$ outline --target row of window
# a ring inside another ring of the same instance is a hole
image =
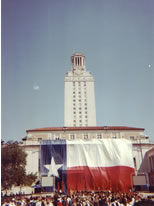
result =
[[[80,101],[78,104],[79,108],[77,109],[81,110],[83,109],[85,108],[82,108],[81,105],[82,105]],[[77,108],[75,104],[73,102],[73,110],[75,111]],[[87,103],[84,103],[83,106],[84,107],[86,108],[84,109],[87,110]]]
[[[73,98],[76,98],[75,94],[74,96],[73,94]],[[79,95],[78,98],[81,98],[81,95]]]
[[[79,115],[82,114],[82,111],[79,111]],[[73,113],[75,116],[76,112],[76,111],[74,111]],[[86,114],[87,114],[87,111],[83,112]]]
[[[82,117],[84,116],[79,115],[79,118],[84,118]],[[85,116],[84,117],[86,120],[88,117],[87,115]],[[75,113],[74,116],[75,117],[76,117]]]
[[[76,94],[77,92],[74,88],[73,94]],[[87,94],[87,91],[84,91],[84,94]],[[78,91],[79,94],[81,94],[81,91]]]
[[[73,122],[76,123],[78,121],[74,119]],[[80,118],[79,122],[81,123],[82,121]],[[85,118],[85,122],[88,122],[87,118],[86,120]]]
[[[130,139],[132,140],[141,139],[139,140],[144,139],[148,139],[150,137],[146,136],[130,136]]]
[[[75,94],[73,94],[73,98],[77,99],[75,98],[79,97],[77,98],[81,99],[81,93],[79,96],[75,96]],[[84,97],[85,99],[84,98],[85,102],[87,99],[86,98],[86,94]],[[83,97],[82,96],[82,98],[83,98]]]
[[[73,87],[73,92],[75,92],[77,88],[78,88],[78,91],[81,91],[81,87],[80,87],[75,88],[77,87]],[[82,90],[84,89],[84,93],[86,91],[86,87],[85,86]]]
[[[78,106],[82,107],[80,106],[82,105],[80,101],[78,104],[77,102]],[[74,101],[73,106],[76,106],[76,102],[75,103]],[[85,106],[87,106],[87,103],[85,103]]]
[[[149,159],[150,167],[153,172],[154,170],[154,156],[150,156]],[[97,134],[96,138],[98,139],[102,139],[103,137],[103,135],[101,134]],[[73,119],[74,123],[73,126],[83,126],[82,124],[76,125],[76,122],[78,121],[74,120]],[[116,139],[117,137],[116,136],[112,136],[112,139]],[[86,135],[86,139],[88,139],[89,138],[87,134]],[[44,138],[38,138],[39,141],[43,139]],[[70,135],[71,137],[73,135],[75,138],[75,134],[74,134]],[[82,120],[79,120],[80,123],[82,123]],[[85,121],[86,122],[88,122],[87,118]],[[88,124],[84,125],[84,126],[88,126]],[[85,136],[83,136],[84,138],[85,140]],[[85,116],[86,118],[88,117],[86,116]],[[109,137],[110,136],[106,137],[109,138]],[[51,139],[51,134],[50,137]],[[131,135],[130,138],[131,140]],[[57,138],[56,136],[55,139]],[[122,138],[124,138],[123,136]]]
[[[82,125],[83,124],[76,125],[78,124],[73,124],[74,127],[78,126],[82,127],[83,126],[88,126],[88,124]]]
[[[86,86],[82,87],[80,86],[76,87],[74,85],[73,90],[76,91],[76,89],[81,90],[81,87],[83,91],[83,88],[85,91],[87,87]]]
[[[76,110],[76,107],[73,107],[73,110]],[[80,107],[77,109],[81,110],[82,108]],[[83,109],[87,110],[87,107],[86,107]]]
[[[78,85],[81,86],[81,82],[78,82]],[[86,86],[86,82],[83,82],[83,85]],[[73,82],[73,86],[75,86],[76,82]]]
[[[81,87],[79,86],[78,88],[77,86],[78,90],[82,91],[81,90]],[[77,91],[76,90],[76,87],[73,87],[73,91]],[[88,88],[85,86],[82,88],[85,90]]]
[[[70,136],[69,134],[69,139],[76,139],[76,135],[75,134],[71,134]],[[89,139],[89,138],[88,134],[84,134],[83,137],[83,139]],[[61,135],[55,135],[54,139],[57,140],[57,139],[61,139],[60,136]],[[102,139],[102,135],[100,134],[98,134],[97,137],[97,139]],[[38,138],[38,141],[40,141],[44,138]],[[81,124],[80,126],[82,126]],[[50,137],[51,139],[51,136]]]
[[[84,101],[86,104],[87,100],[85,97],[85,99],[81,99],[81,96],[78,100],[79,102]],[[77,102],[77,100],[73,95],[73,103]]]
[[[77,92],[76,88],[74,86],[73,88],[73,92]],[[78,92],[81,92],[81,87],[78,87]],[[86,87],[84,87],[84,92],[86,92]],[[83,89],[82,90],[83,92]]]
[[[73,102],[76,102],[76,99],[73,99]],[[81,99],[77,100],[80,102],[81,102]],[[86,98],[85,101],[86,102]],[[86,104],[87,103],[85,103],[85,104]]]

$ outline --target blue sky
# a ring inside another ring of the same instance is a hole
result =
[[[2,139],[6,141],[11,140],[19,140],[26,135],[26,130],[35,128],[60,126],[64,126],[64,81],[65,73],[71,69],[70,56],[75,52],[82,52],[86,57],[86,62],[87,70],[91,72],[95,80],[96,112],[97,126],[129,126],[145,128],[145,134],[149,136],[152,141],[154,141],[154,0],[148,0],[64,0],[2,0],[2,90]]]

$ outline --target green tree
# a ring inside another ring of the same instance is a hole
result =
[[[37,178],[35,174],[31,174],[33,173],[27,175],[26,172],[25,168],[26,164],[26,154],[22,149],[18,142],[14,142],[10,141],[5,144],[2,145],[2,153],[1,166],[2,164],[1,171],[1,175],[2,189],[5,190],[9,189],[14,185],[16,186],[31,185],[36,179]]]

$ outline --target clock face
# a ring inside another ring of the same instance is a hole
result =
[[[79,75],[83,73],[83,70],[81,69],[77,69],[73,71],[75,72],[74,73],[78,75]]]

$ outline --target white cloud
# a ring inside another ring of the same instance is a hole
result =
[[[34,85],[33,88],[33,90],[40,90],[40,89],[39,85]]]
[[[151,64],[149,64],[148,67],[151,68]]]

